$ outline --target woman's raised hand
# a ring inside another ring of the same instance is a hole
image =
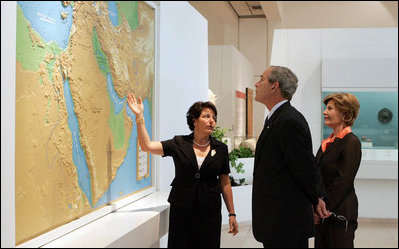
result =
[[[133,93],[128,93],[127,96],[127,102],[130,108],[136,116],[139,115],[143,114],[144,108],[144,106],[140,97],[138,98],[138,102],[137,102],[135,97]]]

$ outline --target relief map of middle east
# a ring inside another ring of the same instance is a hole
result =
[[[110,203],[152,186],[151,165],[150,158],[138,151],[135,116],[128,106],[126,100],[127,93],[132,92],[143,99],[145,124],[150,137],[152,133],[152,95],[155,71],[155,9],[145,2],[121,1],[17,1],[16,86],[16,126],[15,171],[16,243],[19,244],[67,223]]]

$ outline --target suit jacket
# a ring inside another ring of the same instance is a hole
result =
[[[321,147],[320,147],[316,156],[316,165],[320,168],[322,179],[324,185],[319,191],[325,193],[326,197],[325,201],[327,209],[339,215],[343,215],[351,222],[357,227],[358,209],[358,202],[354,187],[354,180],[360,165],[361,157],[361,144],[358,138],[353,133],[349,133],[342,138],[343,139],[336,138],[334,142],[329,145],[323,153]]]
[[[294,108],[287,101],[277,109],[266,123],[258,140],[256,148],[253,178],[252,217],[254,237],[260,242],[269,241],[278,241],[292,239],[302,239],[312,237],[314,233],[314,226],[312,206],[317,204],[318,199],[316,185],[316,168],[312,148],[311,134],[307,123],[303,115]]]
[[[175,177],[171,184],[172,188],[168,200],[173,206],[187,208],[198,207],[210,209],[221,209],[221,194],[219,176],[221,174],[229,174],[230,172],[228,153],[227,145],[217,140],[210,136],[210,143],[211,147],[210,151],[203,162],[199,171],[195,153],[193,147],[193,140],[194,136],[192,132],[189,136],[175,136],[173,139],[161,142],[163,146],[164,156],[172,156],[174,161],[175,169]]]

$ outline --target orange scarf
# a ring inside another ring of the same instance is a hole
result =
[[[323,153],[329,145],[334,142],[336,138],[342,139],[344,137],[349,133],[353,132],[352,131],[350,126],[346,126],[342,131],[340,131],[338,135],[334,137],[334,133],[333,133],[326,139],[322,141],[322,147]]]

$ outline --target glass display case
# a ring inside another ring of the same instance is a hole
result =
[[[360,104],[359,114],[352,128],[353,133],[361,140],[362,146],[362,160],[381,161],[398,161],[398,91],[388,92],[373,92],[347,91],[356,96]],[[324,117],[322,117],[322,136],[324,140],[332,133],[332,129],[324,124]],[[322,99],[332,92],[328,91],[322,91]],[[322,112],[325,108],[324,104],[322,106]]]

